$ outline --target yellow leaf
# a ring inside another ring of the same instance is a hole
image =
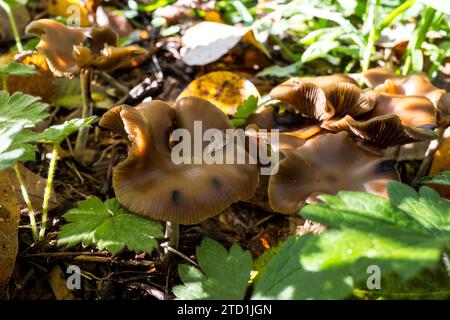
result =
[[[252,95],[259,98],[260,96],[258,91],[254,85],[248,80],[234,73],[226,71],[217,71],[209,73],[198,78],[191,82],[182,92],[177,99],[179,99],[183,97],[192,96],[200,97],[209,101],[217,106],[225,113],[232,116],[241,102]]]
[[[432,165],[430,169],[429,175],[436,175],[444,171],[450,171],[450,129],[447,129],[444,135],[444,140],[436,152],[433,159]],[[450,188],[449,186],[430,184],[429,186],[435,189],[444,197],[450,200]]]
[[[73,17],[76,19],[75,15],[79,14],[80,27],[86,27],[90,26],[87,8],[82,4],[80,0],[47,0],[47,9],[50,15],[55,16],[59,16],[67,19]]]

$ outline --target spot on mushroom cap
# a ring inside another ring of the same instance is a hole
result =
[[[284,159],[278,163],[278,172],[269,178],[269,187],[268,192],[270,205],[274,210],[284,213],[293,213],[300,209],[307,202],[310,197],[316,197],[319,193],[334,194],[343,190],[372,192],[386,197],[386,188],[389,180],[398,179],[398,175],[393,167],[394,163],[393,159],[379,157],[360,148],[349,140],[346,131],[335,134],[325,134],[318,138],[309,140],[302,146],[295,150],[286,150]]]
[[[126,106],[119,106],[107,112],[100,123],[103,126],[127,133],[132,143],[127,159],[117,165],[113,173],[113,186],[118,200],[131,211],[150,218],[185,224],[195,224],[218,214],[235,202],[248,199],[253,195],[258,184],[258,169],[256,165],[246,164],[176,164],[172,162],[169,141],[171,130],[176,118],[177,127],[187,129],[193,138],[193,121],[202,121],[203,132],[210,128],[224,129],[233,127],[227,117],[216,107],[207,101],[199,98],[190,97],[179,100],[173,108],[161,101],[152,101],[133,108]]]
[[[53,20],[47,19],[42,19],[31,22],[26,28],[26,33],[33,34],[40,37],[40,41],[36,48],[41,53],[46,56],[49,66],[56,75],[61,76],[67,74],[79,73],[79,68],[76,63],[75,59],[72,55],[73,47],[83,42],[86,38],[86,36],[81,28],[72,28]]]

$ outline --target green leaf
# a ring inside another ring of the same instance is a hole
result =
[[[383,279],[395,272],[403,279],[409,279],[425,268],[432,268],[436,266],[443,248],[449,245],[450,237],[450,204],[433,190],[423,186],[418,193],[413,189],[398,182],[390,182],[388,191],[391,201],[377,196],[359,192],[341,192],[334,196],[326,195],[320,197],[323,203],[305,206],[300,213],[303,217],[326,225],[330,229],[316,237],[308,235],[299,238],[291,237],[283,247],[279,254],[272,258],[265,272],[256,284],[253,299],[340,299],[351,295],[355,283],[364,282],[369,278],[368,267],[374,265],[379,266]]]
[[[11,95],[4,91],[0,91],[0,128],[10,127],[14,126],[17,121],[25,120],[24,127],[28,128],[32,127],[44,119],[48,117],[49,114],[44,111],[48,108],[48,105],[39,101],[40,98],[18,92]]]
[[[197,259],[202,271],[192,266],[182,265],[179,266],[179,275],[184,284],[173,288],[174,293],[178,299],[195,300],[202,300],[206,299],[213,300],[222,300],[243,299],[246,291],[252,265],[252,258],[249,251],[244,251],[239,245],[235,244],[230,248],[229,253],[225,248],[215,241],[210,239],[205,239],[197,250]]]
[[[74,119],[66,121],[62,124],[52,126],[46,129],[35,137],[35,141],[43,143],[59,143],[67,137],[78,130],[83,127],[89,126],[96,118],[95,116],[83,119]]]
[[[422,184],[431,184],[429,183],[444,185],[450,185],[450,171],[445,171],[433,176],[428,176],[424,177],[420,180]]]
[[[280,66],[276,65],[270,66],[265,68],[256,75],[258,77],[265,77],[270,76],[275,77],[284,78],[291,75],[296,74],[303,64],[303,62],[299,61],[287,66]]]
[[[71,209],[63,216],[68,223],[61,228],[58,241],[59,246],[65,245],[72,246],[81,243],[84,247],[92,244],[96,244],[99,250],[107,249],[114,254],[121,252],[125,247],[136,252],[152,252],[158,244],[155,238],[162,238],[163,234],[161,226],[158,222],[133,214],[120,205],[116,199],[111,199],[104,202],[94,196],[78,203],[78,208]]]
[[[28,76],[32,75],[37,72],[36,71],[35,67],[31,65],[26,65],[15,62],[12,62],[7,65],[0,65],[0,74],[10,76],[8,75],[24,76]]]
[[[40,102],[38,98],[21,93],[15,93],[10,96],[6,91],[0,91],[0,170],[14,166],[17,161],[24,161],[33,160],[36,149],[36,147],[26,142],[30,142],[35,135],[27,130],[48,116],[44,110],[49,106]]]
[[[236,111],[234,115],[235,118],[241,118],[245,119],[251,115],[257,110],[258,106],[258,98],[255,96],[251,95],[238,106]]]

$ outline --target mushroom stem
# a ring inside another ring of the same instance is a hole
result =
[[[91,96],[91,92],[90,88],[92,75],[92,68],[83,68],[80,72],[80,80],[82,100],[82,119],[92,116],[93,111],[92,109]],[[84,164],[83,155],[87,142],[89,130],[89,127],[84,127],[79,130],[76,141],[74,152],[74,157],[79,163]]]
[[[437,132],[438,138],[435,140],[430,142],[430,143],[425,154],[425,157],[420,166],[412,183],[413,186],[418,187],[420,182],[420,179],[426,175],[427,175],[433,162],[434,156],[436,152],[442,143],[445,130],[446,129],[442,127],[438,127]]]
[[[162,260],[162,263],[163,269],[168,270],[170,260],[173,252],[179,252],[177,251],[179,244],[179,225],[180,224],[168,221],[166,222],[165,237],[165,238],[169,240],[167,242],[162,244],[162,246],[164,249],[164,256]]]
[[[177,250],[179,245],[179,225],[180,224],[168,221],[166,223],[165,238],[167,238],[170,240],[167,242],[167,246]],[[169,251],[166,247],[165,252],[166,256],[169,252]]]

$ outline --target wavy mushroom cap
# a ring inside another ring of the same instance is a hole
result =
[[[385,148],[391,146],[401,145],[421,141],[429,141],[435,139],[436,137],[434,133],[428,130],[417,128],[413,128],[403,125],[399,117],[393,114],[378,116],[365,121],[358,121],[349,116],[347,116],[334,124],[339,127],[336,131],[346,131],[359,140],[368,145],[371,145],[380,148]]]
[[[98,26],[86,28],[69,27],[61,23],[47,19],[42,19],[30,23],[26,28],[26,32],[40,37],[40,42],[36,48],[40,52],[45,55],[52,70],[57,76],[62,76],[79,73],[81,68],[92,67],[97,69],[110,71],[121,68],[133,66],[136,57],[144,55],[147,55],[147,51],[139,47],[132,46],[121,48],[116,47],[119,39],[117,33],[109,27],[102,27]]]
[[[202,134],[209,129],[227,130],[234,127],[222,111],[207,101],[199,98],[187,97],[179,100],[173,108],[161,101],[153,101],[141,104],[135,108],[127,106],[119,106],[112,109],[103,116],[100,125],[123,134],[127,134],[132,143],[127,159],[122,162],[113,170],[113,186],[118,200],[131,211],[150,218],[185,224],[195,224],[218,214],[235,202],[248,199],[253,195],[258,184],[258,165],[248,164],[175,164],[171,157],[172,150],[169,146],[169,140],[175,121],[178,128],[186,129],[194,138],[194,121],[202,121]],[[202,151],[204,151],[207,144],[203,144]],[[246,153],[245,150],[237,151]]]
[[[46,56],[49,66],[56,75],[74,74],[79,72],[79,68],[72,54],[74,45],[76,46],[84,42],[87,37],[82,28],[78,28],[68,27],[65,25],[56,21],[48,19],[42,19],[31,22],[26,28],[25,32],[29,34],[33,34],[39,37],[40,41],[36,48],[40,53]]]
[[[360,89],[352,78],[344,75],[334,75],[330,76],[310,77],[301,78],[297,77],[288,80],[273,89],[270,94],[271,98],[287,102],[293,106],[298,112],[307,117],[322,121],[328,120],[334,116],[338,118],[347,114],[355,116],[369,112],[373,107],[375,99],[374,95],[368,94]]]
[[[389,158],[379,157],[360,148],[349,139],[346,131],[335,134],[326,134],[318,138],[309,140],[302,146],[295,150],[285,151],[285,157],[278,163],[278,172],[270,177],[268,193],[271,207],[275,210],[282,213],[294,213],[307,203],[314,201],[318,194],[334,194],[343,190],[368,192],[380,195],[386,196],[386,188],[389,181],[399,178],[394,168],[395,161]]]
[[[387,94],[380,94],[376,100],[375,108],[371,112],[367,114],[367,119],[379,116],[382,116],[392,114],[398,115],[403,125],[413,128],[424,128],[431,129],[436,126],[436,110],[430,100],[425,97],[419,96],[407,96]]]
[[[437,109],[439,101],[446,91],[433,85],[425,73],[421,73],[408,76],[401,76],[386,70],[377,68],[375,69],[370,69],[363,73],[363,78],[368,86],[376,89],[376,91],[385,93],[412,96],[424,96],[428,98]]]

